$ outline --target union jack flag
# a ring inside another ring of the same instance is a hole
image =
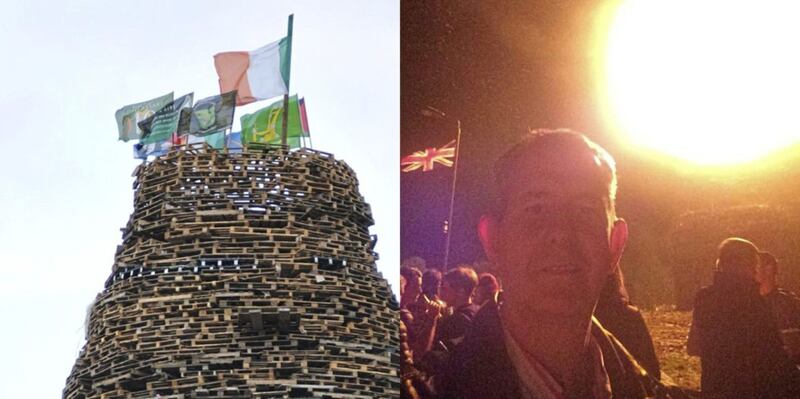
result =
[[[452,159],[455,155],[455,140],[453,140],[438,149],[434,148],[430,148],[412,153],[412,154],[401,159],[402,172],[408,172],[420,169],[424,172],[433,170],[436,163],[440,164],[447,167],[452,167],[454,163]]]

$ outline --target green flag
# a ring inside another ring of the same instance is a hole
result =
[[[206,98],[198,101],[190,108],[186,108],[182,112],[178,130],[179,135],[189,134],[198,135],[214,134],[218,131],[230,128],[233,121],[236,95],[236,90],[223,94]]]
[[[244,115],[240,118],[242,131],[242,141],[245,146],[249,143],[281,144],[281,139],[283,116],[283,100],[279,100],[270,105],[251,114]],[[297,95],[294,95],[289,98],[289,114],[287,138],[287,144],[293,148],[300,148],[300,138],[306,135],[302,126]]]
[[[170,139],[173,133],[177,132],[182,109],[191,107],[193,102],[193,92],[179,98],[168,104],[146,119],[138,124],[143,133],[140,141],[144,144],[149,144]]]
[[[118,127],[119,140],[126,141],[133,139],[139,139],[143,133],[136,125],[155,113],[168,104],[173,101],[173,92],[165,95],[146,101],[134,104],[128,105],[116,111],[115,116]]]

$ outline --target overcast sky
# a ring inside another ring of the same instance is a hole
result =
[[[194,91],[196,100],[219,93],[212,55],[221,51],[252,50],[286,35],[288,14],[295,13],[291,90],[305,96],[314,147],[346,161],[358,174],[361,193],[372,208],[376,224],[370,231],[378,235],[379,269],[397,291],[399,259],[399,1],[238,1],[108,2],[98,0],[66,2],[2,1],[3,22],[0,26],[0,67],[4,154],[0,161],[0,207],[0,250],[2,273],[0,280],[1,351],[4,360],[0,366],[0,397],[53,398],[59,396],[83,341],[83,323],[86,309],[111,271],[114,253],[133,206],[132,173],[138,162],[132,158],[132,143],[117,142],[114,112],[121,107],[174,91],[176,97]],[[237,109],[236,118],[265,106],[273,101],[263,101]]]

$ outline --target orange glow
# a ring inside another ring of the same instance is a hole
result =
[[[737,164],[757,159],[772,151],[800,141],[800,23],[800,4],[787,1],[752,1],[748,2],[631,0],[623,2],[608,14],[605,32],[597,45],[599,58],[600,94],[606,118],[616,130],[637,147],[651,149],[698,164],[707,165]]]

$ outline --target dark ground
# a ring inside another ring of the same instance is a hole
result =
[[[658,357],[661,363],[662,373],[669,375],[675,383],[684,388],[691,390],[699,390],[700,382],[700,365],[699,358],[689,356],[686,352],[686,340],[691,322],[691,312],[670,310],[671,308],[662,307],[651,310],[644,310],[643,314],[650,330]]]

